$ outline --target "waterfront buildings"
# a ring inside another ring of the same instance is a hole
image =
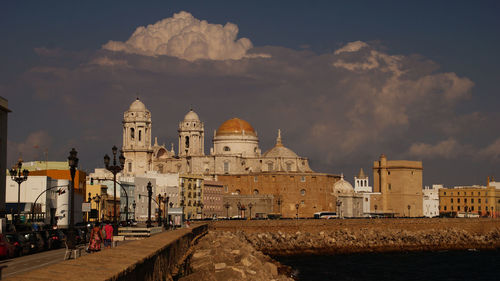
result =
[[[427,186],[424,187],[423,192],[423,213],[424,217],[428,217],[430,218],[439,216],[439,189],[443,188],[443,185],[432,185],[431,187]]]
[[[419,217],[423,216],[423,202],[422,189],[423,167],[421,161],[393,160],[387,160],[386,156],[382,154],[378,161],[374,161],[373,165],[374,185],[374,192],[380,192],[380,196],[372,196],[372,209],[385,215],[394,216],[398,216]]]
[[[452,188],[443,188],[439,190],[440,214],[444,216],[461,217],[475,216],[492,217],[500,217],[500,182],[490,181],[488,177],[487,187],[478,185],[472,186],[459,186]]]
[[[8,107],[8,101],[2,97],[0,97],[0,179],[1,179],[5,178],[7,169],[7,145],[8,113],[11,112]],[[4,217],[6,211],[5,207],[6,195],[6,186],[4,181],[0,180],[0,217]]]

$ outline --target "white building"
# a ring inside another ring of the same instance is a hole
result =
[[[443,185],[432,185],[432,187],[426,186],[424,187],[423,192],[423,215],[426,217],[435,217],[439,216],[439,189],[443,188]]]
[[[372,192],[373,190],[371,186],[369,184],[369,179],[367,175],[365,175],[365,174],[362,168],[361,168],[359,173],[358,175],[354,177],[354,182],[355,184],[354,191],[358,193],[363,192]]]
[[[62,210],[57,210],[58,206],[58,201],[62,200],[58,193],[59,188],[67,192],[68,180],[58,180],[45,176],[29,176],[27,180],[21,184],[20,191],[20,202],[21,214],[30,217],[33,211],[37,217],[41,214],[45,214],[45,218],[44,222],[48,224],[54,224],[58,217],[58,213]],[[18,198],[18,184],[11,179],[8,175],[5,182],[7,187],[6,192],[6,200],[8,207],[7,213],[16,213]]]
[[[57,226],[60,228],[67,228],[69,225],[70,209],[69,211],[70,199],[70,195],[67,186],[65,192],[62,194],[57,196],[57,208],[55,214],[57,218]],[[83,222],[82,204],[84,200],[83,196],[75,192],[74,195],[74,223],[77,224]],[[66,186],[70,185],[70,180],[58,180],[58,185]]]

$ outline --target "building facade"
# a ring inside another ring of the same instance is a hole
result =
[[[385,214],[390,214],[401,217],[419,217],[423,216],[423,200],[422,189],[423,167],[421,161],[393,160],[387,160],[386,156],[382,154],[377,162],[376,160],[373,165],[374,185],[374,192],[381,192],[380,198],[376,198],[372,196],[373,201],[378,201],[377,209]]]
[[[205,180],[204,183],[203,197],[202,202],[203,206],[202,211],[202,218],[215,218],[222,217],[224,213],[223,200],[224,185],[220,182],[216,181]]]
[[[11,112],[8,107],[8,101],[2,97],[0,97],[0,178],[5,178],[7,169],[7,143],[8,121],[8,113]],[[4,181],[0,179],[0,217],[3,217],[6,212],[5,206],[6,198],[6,186]]]
[[[432,185],[431,187],[427,186],[424,187],[423,194],[423,213],[425,217],[430,217],[430,218],[439,216],[440,211],[439,208],[439,189],[443,188],[443,186],[441,185]]]

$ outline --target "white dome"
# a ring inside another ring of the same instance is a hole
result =
[[[199,117],[192,109],[185,115],[184,119],[185,121],[189,120],[190,121],[199,121]]]
[[[146,106],[138,98],[130,105],[129,110],[130,111],[147,111]]]
[[[343,174],[341,175],[341,179],[335,183],[333,188],[334,192],[334,195],[350,195],[354,193],[354,189],[352,185],[344,179]]]

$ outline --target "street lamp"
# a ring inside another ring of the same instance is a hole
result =
[[[239,202],[237,203],[238,213],[238,218],[241,218],[241,205],[242,207],[241,202]]]
[[[71,182],[71,188],[69,189],[70,201],[69,207],[70,209],[70,218],[68,234],[68,249],[75,249],[76,245],[76,240],[75,242],[76,235],[74,227],[75,222],[74,221],[74,200],[75,184],[74,180],[79,159],[77,157],[77,152],[74,148],[70,151],[70,155],[68,158],[68,163],[70,168]]]
[[[134,210],[134,220],[136,220],[136,205],[137,205],[135,201],[136,200],[134,200],[132,205]]]
[[[253,204],[251,203],[248,204],[250,214],[249,217],[251,221],[252,218],[252,210]]]
[[[223,205],[226,209],[226,219],[229,219],[228,210],[230,206],[229,202],[227,202]]]
[[[158,216],[157,220],[158,226],[161,226],[162,224],[161,215],[162,211],[161,204],[163,202],[163,198],[161,194],[158,194]]]
[[[113,175],[113,185],[114,183],[113,190],[114,197],[113,206],[113,222],[114,226],[113,228],[114,232],[114,236],[118,234],[118,227],[116,211],[116,174],[123,170],[125,162],[125,157],[123,156],[123,152],[121,149],[119,159],[120,165],[117,165],[116,157],[118,148],[115,146],[112,147],[113,159],[113,165],[110,165],[110,157],[106,154],[104,157],[104,162],[106,169],[112,173]]]
[[[95,202],[96,202],[98,214],[97,221],[98,223],[100,220],[100,208],[101,210],[100,206],[101,196],[96,193],[97,194],[93,197],[94,201]]]
[[[11,168],[9,172],[12,180],[18,183],[18,192],[17,213],[17,217],[16,221],[20,219],[20,189],[21,183],[27,180],[29,173],[30,172],[26,169],[22,170],[22,160],[20,157],[17,164],[17,170],[15,165]]]
[[[299,213],[298,213],[300,205],[299,204],[295,204],[296,212],[296,216],[297,220],[299,217]]]
[[[152,186],[151,182],[148,182],[147,186],[148,196],[148,215],[147,226],[148,228],[152,227],[151,220],[151,206],[152,192]]]
[[[169,201],[169,197],[168,195],[167,197],[165,192],[163,201],[165,210],[164,215],[164,227],[165,229],[169,229],[169,218],[168,211]]]
[[[277,202],[279,211],[280,213],[280,218],[282,214],[281,207],[282,201],[281,196],[279,196],[276,202]]]

